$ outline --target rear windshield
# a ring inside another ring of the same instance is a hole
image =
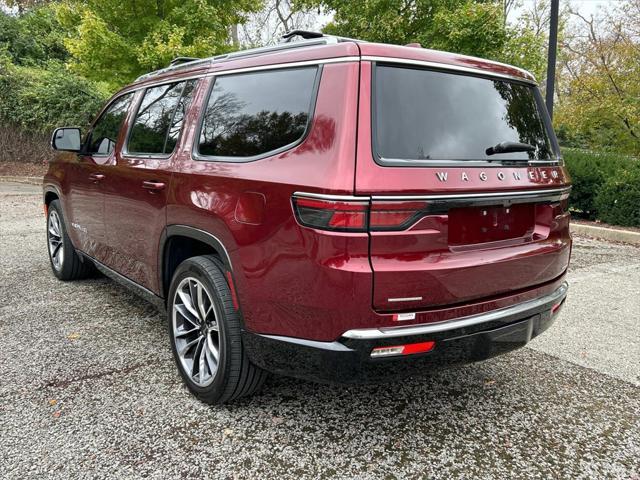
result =
[[[540,95],[536,87],[521,83],[414,68],[378,65],[375,70],[374,89],[374,148],[382,163],[445,161],[557,160],[547,128],[539,109],[541,102]],[[487,149],[503,142],[515,142],[532,146],[529,151],[487,154]]]

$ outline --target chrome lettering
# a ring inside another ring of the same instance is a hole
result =
[[[497,176],[500,181],[504,181],[505,179],[505,174],[503,172],[499,171],[497,174]]]
[[[466,172],[463,171],[461,175],[463,181],[469,181],[469,178]]]
[[[517,180],[521,180],[521,176],[520,172],[513,172],[514,179]]]
[[[442,182],[447,181],[448,176],[448,172],[436,172],[437,178]]]
[[[487,180],[487,176],[485,172],[480,172],[479,177],[481,181],[485,181]]]

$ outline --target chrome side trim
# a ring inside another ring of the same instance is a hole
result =
[[[342,337],[361,340],[383,339],[408,336],[438,333],[490,322],[514,315],[523,314],[557,302],[566,296],[568,289],[568,285],[565,281],[558,289],[548,295],[512,306],[478,315],[471,316],[429,324],[382,328],[356,329],[345,332]]]
[[[534,85],[538,85],[532,74],[526,71],[513,66],[494,62],[496,66],[507,66],[523,72],[523,74],[530,75],[532,78],[515,76],[477,68],[461,66],[437,62],[425,61],[401,58],[380,56],[362,56],[362,61],[370,61],[420,66],[443,70],[455,71],[505,79],[518,81],[528,83]]]
[[[390,302],[403,302],[420,301],[424,298],[420,296],[417,297],[413,297],[393,298],[388,298],[387,301]]]
[[[561,196],[565,194],[569,194],[571,186],[559,188],[515,191],[508,191],[480,193],[445,194],[423,195],[387,196],[377,195],[371,196],[372,200],[457,200],[480,199],[500,199],[521,198],[534,199],[538,197],[547,197],[553,195],[557,195]]]

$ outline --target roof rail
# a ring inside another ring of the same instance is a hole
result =
[[[197,66],[201,64],[206,65],[239,58],[275,52],[283,50],[319,45],[334,44],[339,42],[352,41],[360,41],[348,38],[328,35],[317,32],[310,32],[299,30],[295,30],[284,35],[282,42],[275,45],[248,49],[201,59],[189,57],[178,57],[173,60],[168,67],[161,69],[139,76],[135,81],[136,82],[144,80],[170,72]],[[302,37],[302,40],[291,41],[291,39],[297,36]]]

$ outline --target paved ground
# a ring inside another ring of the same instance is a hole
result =
[[[59,283],[50,272],[46,254],[40,198],[35,187],[0,184],[0,477],[21,479],[26,476],[90,478],[100,477],[325,478],[603,478],[640,479],[640,249],[576,238],[571,275],[571,297],[558,322],[549,332],[518,352],[475,365],[445,371],[405,383],[346,388],[322,386],[284,378],[270,378],[263,393],[233,405],[215,409],[195,401],[182,386],[171,357],[163,318],[140,300],[105,278],[73,283]]]

